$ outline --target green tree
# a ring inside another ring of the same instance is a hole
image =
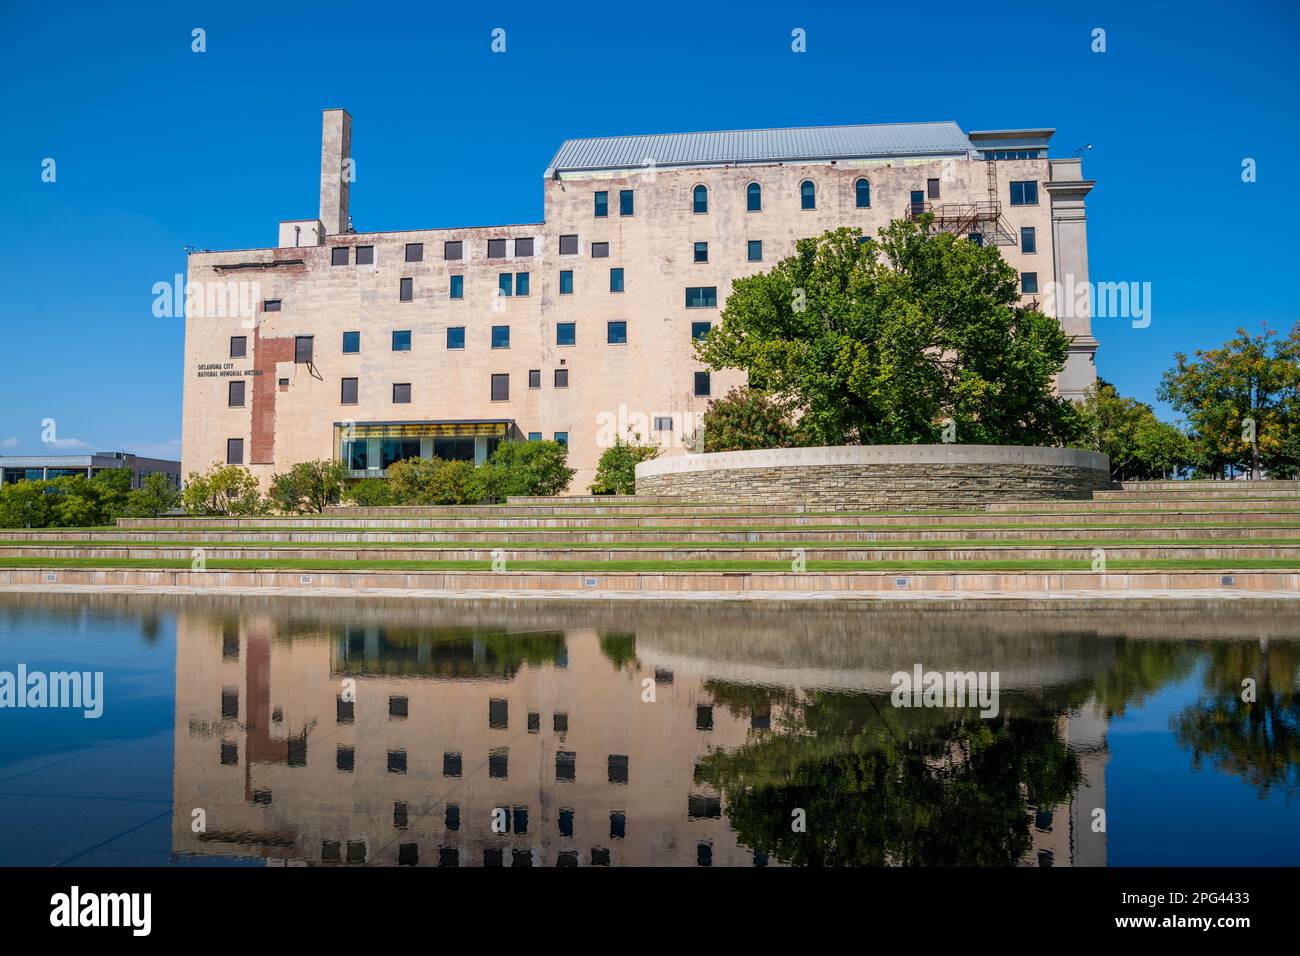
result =
[[[21,481],[0,486],[0,527],[11,528],[41,528],[49,525],[53,511],[52,500],[52,483],[45,481]]]
[[[1064,366],[1070,341],[1055,320],[1021,304],[1016,271],[996,251],[946,233],[930,234],[927,216],[917,222],[895,221],[881,231],[879,241],[863,238],[859,229],[842,228],[796,243],[796,253],[767,272],[736,280],[721,315],[723,323],[695,345],[698,357],[713,368],[743,368],[750,384],[798,414],[800,427],[810,444],[922,443],[939,441],[947,419],[953,420],[960,442],[1050,446],[1074,441],[1083,434],[1074,404],[1054,394],[1054,379]]]
[[[567,488],[573,477],[575,471],[567,466],[567,445],[549,440],[531,441],[502,441],[482,468],[480,478],[486,499],[502,500],[510,496],[551,496],[560,494]]]
[[[148,518],[157,517],[178,507],[180,503],[180,493],[173,485],[168,475],[164,473],[154,472],[145,477],[140,488],[132,491],[128,494],[124,513],[124,517]]]
[[[359,506],[368,507],[381,507],[396,504],[391,483],[386,478],[369,477],[356,480],[349,484],[343,493],[343,498]]]
[[[1098,379],[1095,387],[1091,389],[1079,407],[1094,449],[1109,456],[1112,478],[1116,480],[1149,480],[1169,477],[1194,461],[1189,438],[1175,426],[1159,420],[1150,405],[1120,395],[1110,383]]]
[[[393,503],[400,505],[431,505],[436,503],[432,487],[436,474],[442,463],[442,459],[414,457],[395,462],[387,468],[386,477],[392,492]]]
[[[244,466],[213,464],[206,473],[192,472],[188,475],[181,497],[184,508],[190,515],[205,516],[254,516],[265,512],[266,504],[261,494],[257,479]]]
[[[296,463],[286,472],[273,476],[268,496],[270,504],[277,510],[286,514],[309,513],[321,513],[326,506],[338,503],[341,498],[346,472],[343,462],[320,459]]]
[[[703,418],[702,428],[703,434],[702,451],[709,452],[795,447],[804,444],[801,433],[793,420],[790,410],[770,395],[749,387],[732,388],[725,396],[710,402]],[[700,445],[696,435],[695,444]]]
[[[641,445],[639,433],[629,432],[629,437],[626,441],[615,435],[615,444],[604,451],[599,459],[595,480],[590,488],[593,495],[635,495],[635,465],[658,457],[662,450],[658,444]]]

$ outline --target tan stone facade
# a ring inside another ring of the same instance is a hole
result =
[[[340,455],[349,436],[365,444],[357,474],[382,474],[385,439],[399,435],[392,423],[438,423],[447,437],[460,435],[481,461],[499,435],[566,435],[576,476],[570,491],[585,492],[602,449],[630,428],[678,452],[710,401],[744,380],[740,371],[713,372],[704,395],[695,375],[707,369],[693,356],[693,323],[715,323],[733,280],[769,268],[794,251],[796,240],[844,225],[871,234],[907,212],[919,193],[927,204],[961,206],[1000,197],[1001,251],[1016,270],[1035,274],[1041,291],[1065,262],[1076,282],[1088,280],[1082,181],[1078,161],[1046,159],[1047,131],[970,134],[968,153],[664,166],[638,163],[632,168],[551,170],[544,182],[544,222],[497,226],[357,234],[346,231],[348,192],[328,175],[336,159],[347,167],[352,121],[336,109],[325,114],[320,218],[281,222],[278,248],[192,254],[189,263],[184,396],[183,467],[185,473],[239,457],[264,481],[298,461]],[[1064,394],[1079,394],[1094,382],[1087,314],[1066,321],[1077,344],[1060,384]],[[1031,158],[984,162],[985,147],[1017,142],[1042,143]],[[439,453],[432,426],[404,430],[421,455]],[[1012,182],[1037,183],[1035,204],[1010,204]],[[688,289],[716,290],[701,307],[688,307]],[[761,209],[748,209],[748,186],[761,187]],[[494,347],[494,327],[509,327],[508,347]],[[803,208],[803,183],[815,188],[815,208]],[[695,212],[695,189],[707,189],[707,211]],[[493,376],[508,376],[508,397],[493,390]],[[1036,251],[1025,252],[1022,229],[1034,229]],[[859,179],[869,182],[869,206],[859,206]],[[409,333],[409,349],[394,350],[394,333]],[[344,333],[359,333],[355,351],[344,351]],[[597,216],[597,192],[606,194],[607,215]],[[697,261],[696,243],[707,243],[706,261]],[[750,261],[750,242],[761,242],[758,260]],[[622,192],[631,191],[630,215],[622,208]],[[295,340],[311,336],[309,357]],[[508,274],[511,296],[499,294]],[[610,277],[621,269],[621,292]],[[574,344],[562,343],[571,323]],[[211,304],[224,294],[225,310]]]

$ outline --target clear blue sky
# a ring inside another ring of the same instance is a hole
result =
[[[1055,126],[1054,156],[1091,141],[1083,170],[1099,183],[1088,199],[1092,280],[1152,282],[1152,324],[1143,330],[1116,319],[1095,322],[1100,373],[1126,393],[1149,401],[1174,351],[1218,345],[1241,323],[1288,328],[1300,315],[1295,279],[1300,24],[1296,3],[959,3],[531,4],[333,3],[37,3],[0,0],[0,215],[7,241],[0,262],[3,370],[0,374],[0,454],[41,453],[41,419],[54,418],[65,450],[137,450],[179,457],[183,334],[179,321],[152,317],[152,285],[184,270],[184,244],[214,249],[274,246],[278,220],[316,215],[320,109],[339,105],[351,111],[358,178],[351,195],[354,224],[363,231],[539,220],[542,169],[565,137],[688,130],[953,119],[965,129]],[[508,31],[505,55],[489,51],[494,27]],[[807,53],[790,52],[794,27],[807,30]],[[207,53],[190,52],[194,27],[206,29]],[[1095,27],[1107,30],[1107,53],[1090,51]],[[57,160],[57,182],[40,182],[45,157]],[[1258,182],[1242,183],[1241,162],[1256,159]]]

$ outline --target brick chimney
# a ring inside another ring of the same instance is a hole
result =
[[[328,109],[323,112],[320,193],[320,220],[324,225],[325,235],[337,235],[347,231],[349,220],[349,181],[352,172],[343,168],[350,158],[351,117],[344,109]]]

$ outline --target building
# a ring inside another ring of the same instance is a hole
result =
[[[183,453],[186,472],[225,462],[246,465],[263,480],[301,460],[341,456],[355,476],[382,475],[391,462],[416,455],[483,460],[502,439],[544,437],[568,443],[576,493],[586,491],[602,449],[631,429],[680,453],[710,400],[743,382],[743,372],[709,372],[694,356],[693,341],[714,324],[733,280],[764,270],[794,251],[796,240],[847,224],[872,235],[893,219],[931,212],[937,227],[997,246],[1021,275],[1025,301],[1043,299],[1051,284],[1088,281],[1084,198],[1093,184],[1082,177],[1080,160],[1047,158],[1050,128],[965,133],[952,122],[612,137],[564,142],[545,172],[543,222],[356,234],[350,227],[351,117],[337,108],[324,112],[319,218],[281,222],[278,247],[191,254],[187,289]],[[1058,390],[1079,397],[1093,384],[1095,347],[1086,300],[1059,317],[1074,342]]]
[[[132,473],[131,489],[139,489],[146,477],[155,473],[165,474],[174,488],[180,488],[180,462],[138,456],[121,452],[104,452],[82,455],[0,456],[0,485],[27,480],[50,480],[61,477],[80,475],[91,477],[104,470],[127,469]]]

